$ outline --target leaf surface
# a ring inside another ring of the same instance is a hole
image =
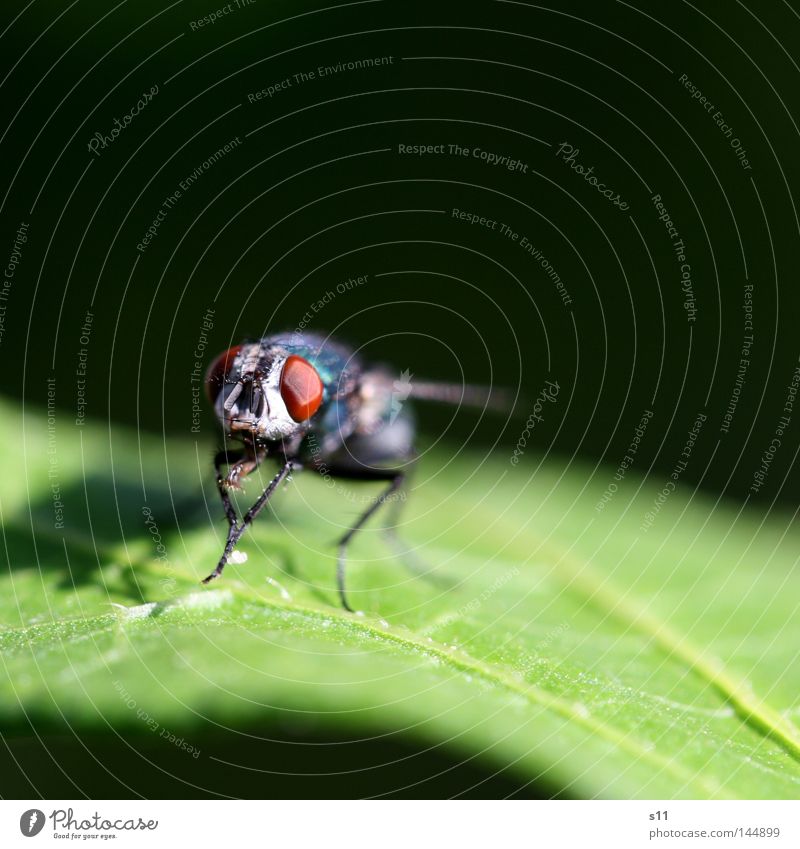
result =
[[[348,579],[356,616],[340,609],[334,587],[335,539],[381,489],[374,485],[329,482],[308,474],[295,475],[239,546],[249,557],[207,588],[198,586],[221,552],[225,524],[212,480],[211,443],[171,437],[165,440],[94,422],[78,428],[62,417],[49,432],[46,418],[2,403],[0,507],[7,567],[0,581],[0,720],[107,730],[151,719],[188,740],[201,719],[232,729],[302,716],[310,726],[361,737],[392,732],[437,745],[582,796],[641,798],[796,798],[800,790],[800,633],[797,557],[800,535],[785,514],[762,515],[679,489],[662,505],[649,529],[642,525],[661,488],[629,472],[604,510],[595,509],[608,481],[606,471],[567,461],[509,463],[507,453],[483,457],[436,448],[423,454],[398,528],[407,552],[392,550],[374,520],[351,547]],[[259,490],[255,479],[241,498],[254,500]]]

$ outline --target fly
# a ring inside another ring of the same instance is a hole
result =
[[[241,449],[219,451],[214,459],[218,488],[229,527],[225,547],[215,570],[202,581],[207,584],[221,574],[243,534],[285,479],[294,471],[308,469],[327,476],[368,481],[385,481],[387,487],[338,541],[337,584],[342,606],[352,612],[346,596],[345,573],[347,545],[381,505],[402,492],[408,469],[418,455],[414,447],[416,431],[411,405],[405,403],[406,397],[486,407],[506,406],[505,398],[487,388],[418,381],[412,384],[405,373],[400,381],[387,367],[365,362],[348,346],[319,335],[286,333],[269,336],[232,347],[215,358],[206,375],[206,392],[227,439],[241,443]],[[241,481],[267,460],[276,460],[279,470],[253,505],[239,520],[230,497],[230,490],[240,488]]]

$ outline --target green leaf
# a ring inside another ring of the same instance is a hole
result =
[[[211,444],[196,436],[164,439],[93,423],[77,428],[59,412],[54,422],[2,403],[0,514],[8,566],[0,588],[0,720],[5,726],[24,721],[105,730],[150,722],[188,741],[201,716],[230,727],[272,726],[288,715],[303,715],[317,726],[352,734],[403,733],[419,743],[444,743],[456,752],[584,796],[651,798],[796,798],[800,789],[800,622],[797,615],[797,556],[800,534],[787,516],[761,514],[678,489],[663,503],[648,530],[641,525],[661,489],[629,472],[611,501],[597,510],[609,474],[563,459],[510,465],[508,452],[487,457],[436,448],[423,455],[399,528],[409,554],[390,549],[374,520],[351,546],[348,581],[356,615],[341,610],[334,590],[335,538],[380,489],[372,485],[329,482],[309,474],[295,475],[239,546],[250,558],[207,588],[199,585],[220,554],[225,524],[211,477]],[[253,500],[260,489],[253,479],[245,496]]]

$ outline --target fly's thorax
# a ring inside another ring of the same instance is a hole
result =
[[[383,368],[375,368],[361,373],[358,389],[358,408],[356,432],[363,434],[375,434],[396,421],[399,416],[413,423],[413,417],[410,404],[406,399],[407,395],[398,391],[398,383],[396,375]]]

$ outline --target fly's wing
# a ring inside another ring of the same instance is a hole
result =
[[[514,399],[508,390],[485,386],[452,384],[417,380],[408,372],[397,373],[379,365],[362,372],[357,391],[359,406],[354,419],[354,431],[345,444],[346,463],[373,467],[400,465],[415,455],[416,424],[412,404],[413,399],[433,401],[455,405],[465,405],[498,412],[508,413],[514,407]]]
[[[418,381],[411,378],[408,382],[408,397],[416,399],[443,403],[459,406],[463,405],[492,411],[500,413],[509,413],[513,410],[516,400],[508,389],[491,386],[443,383],[430,381]]]

